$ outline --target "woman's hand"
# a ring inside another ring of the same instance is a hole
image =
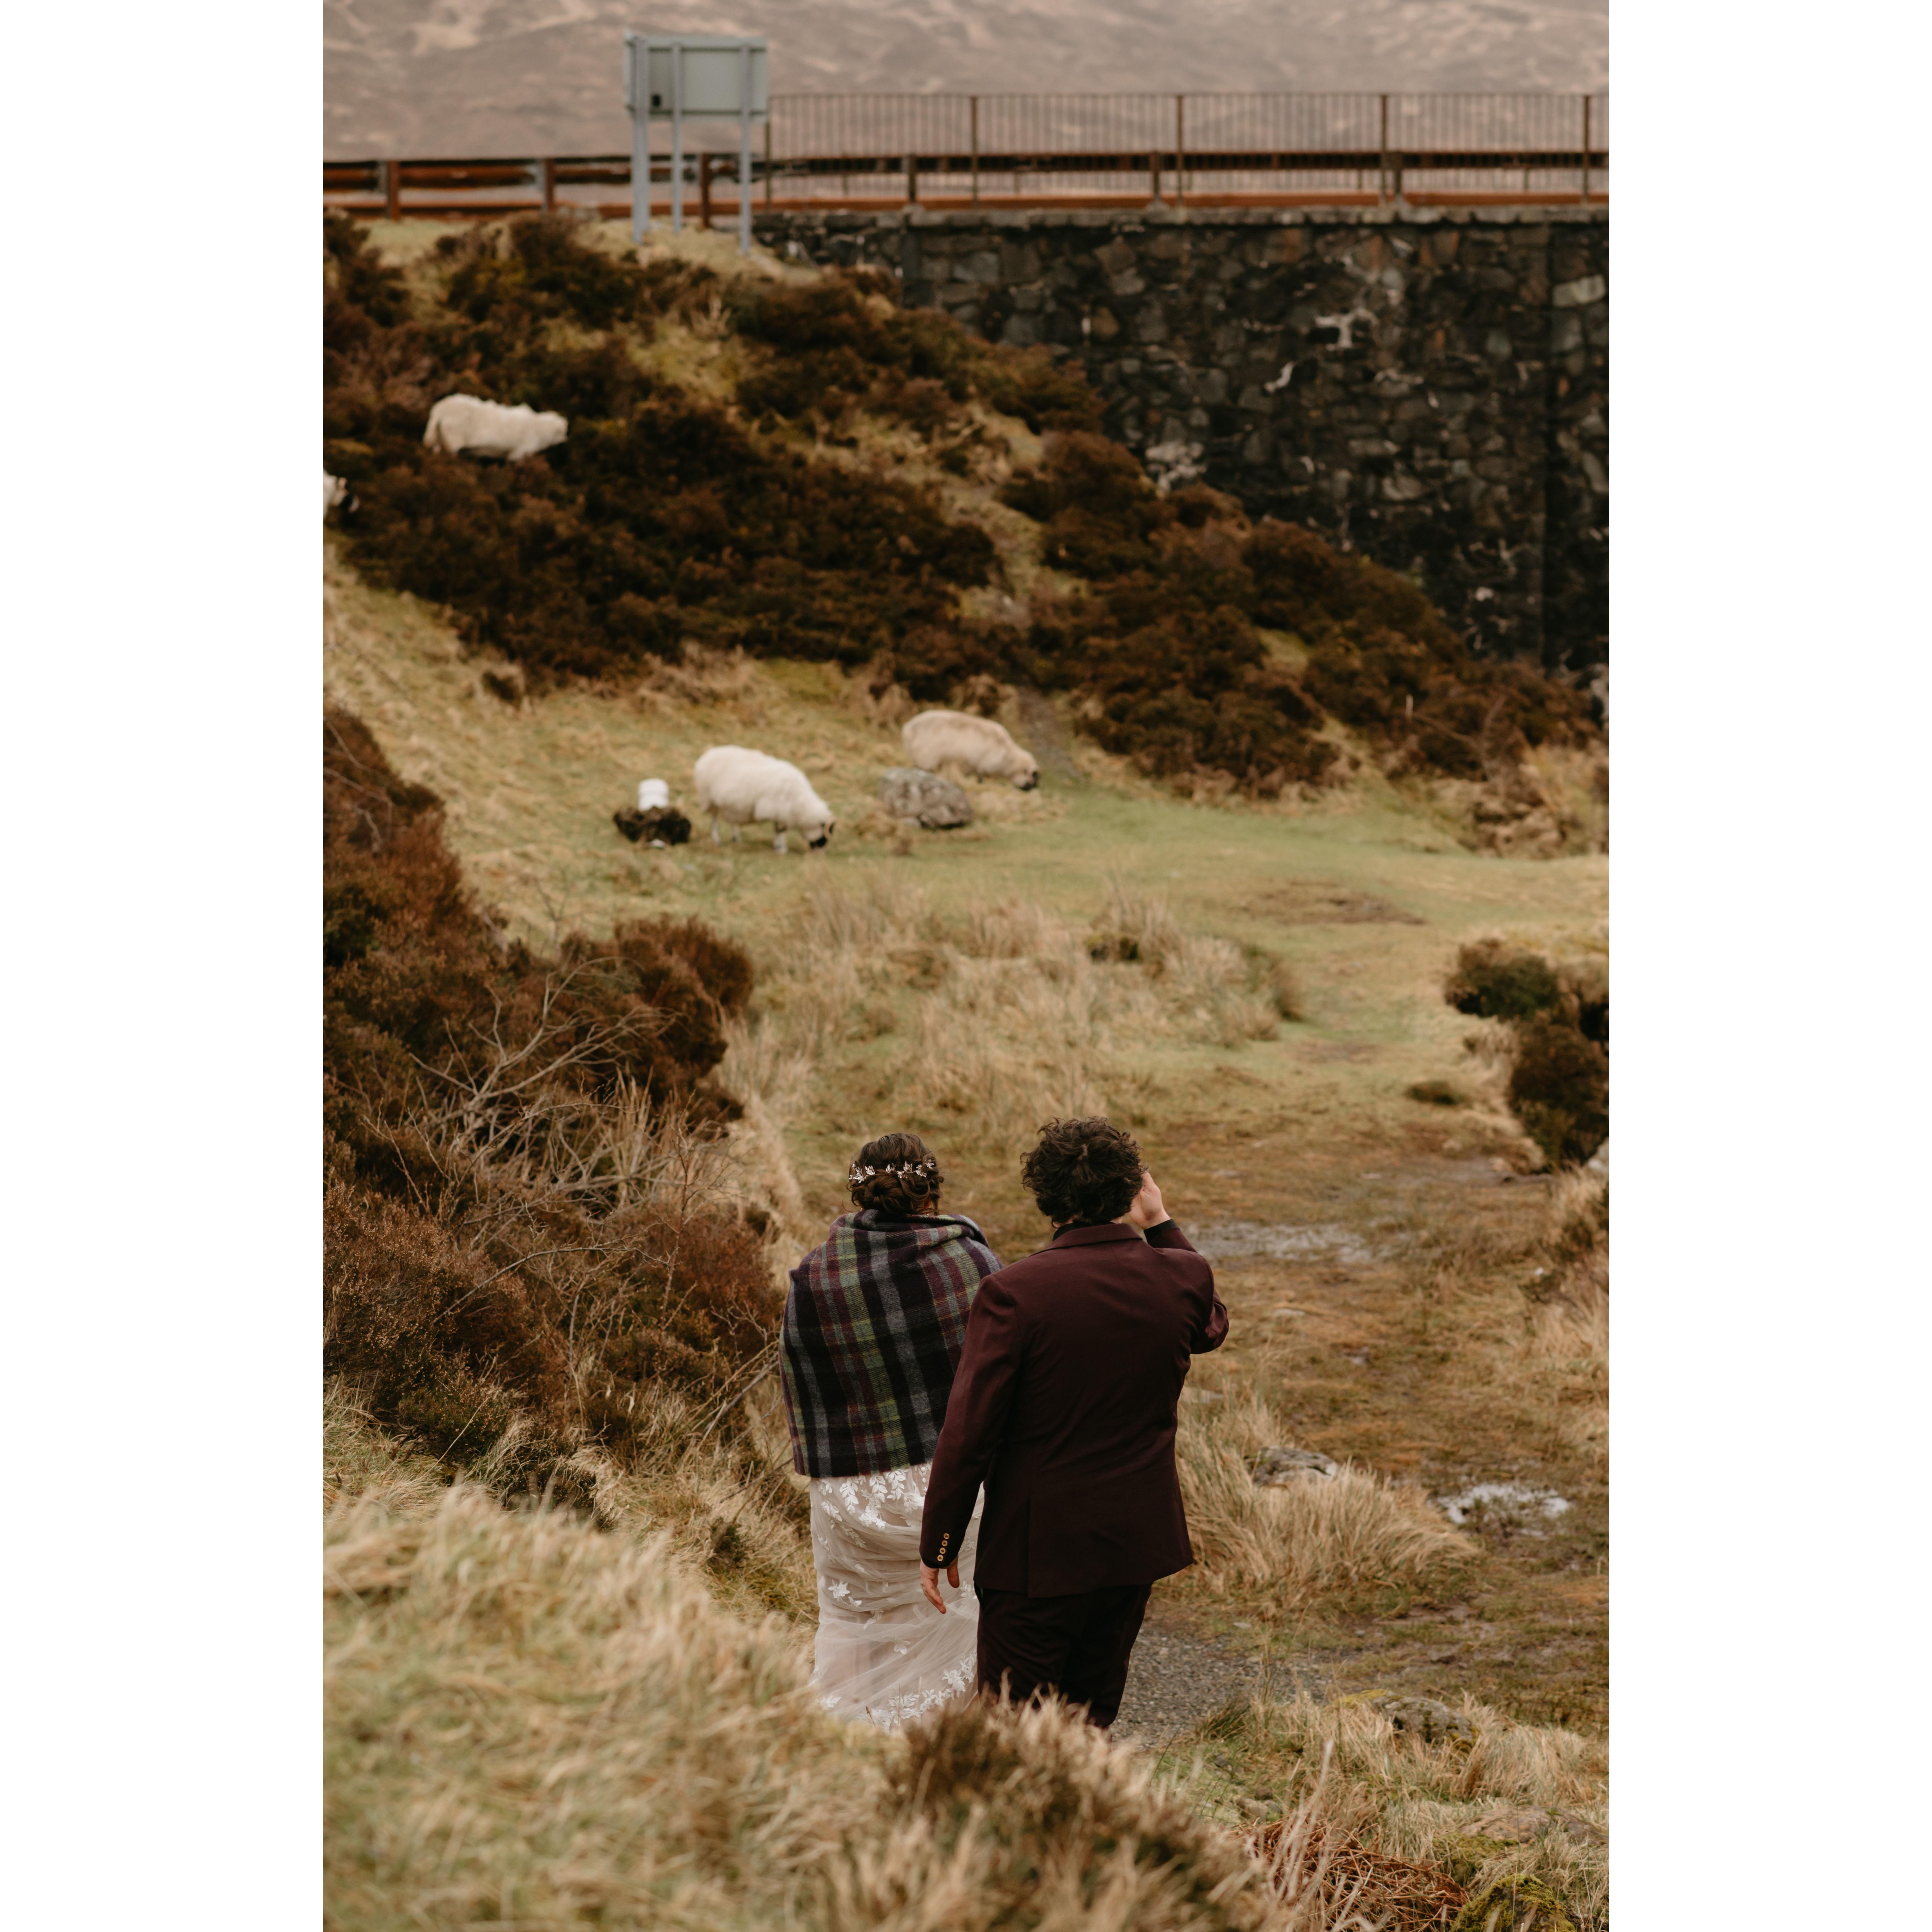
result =
[[[921,1564],[921,1586],[924,1595],[942,1615],[946,1613],[946,1606],[942,1600],[939,1588],[939,1572]],[[961,1586],[957,1562],[948,1566],[946,1574],[946,1581],[956,1591]]]
[[[1142,1232],[1168,1219],[1159,1188],[1150,1173],[1144,1171],[1142,1186],[1127,1210],[1126,1219],[1131,1226]]]

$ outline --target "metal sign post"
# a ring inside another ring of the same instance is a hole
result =
[[[677,232],[683,226],[684,124],[686,118],[736,117],[740,123],[738,170],[740,246],[742,252],[750,251],[751,122],[769,118],[766,40],[762,37],[660,36],[628,32],[624,36],[626,108],[632,117],[632,236],[638,242],[650,226],[650,125],[656,120],[668,120],[671,132],[671,226]]]

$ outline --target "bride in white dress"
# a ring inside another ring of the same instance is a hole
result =
[[[813,1684],[826,1709],[890,1730],[970,1696],[976,1684],[978,1604],[970,1588],[979,1516],[959,1550],[960,1595],[942,1616],[920,1591],[920,1531],[928,1478],[974,1292],[999,1263],[974,1222],[939,1210],[942,1175],[932,1152],[917,1136],[893,1133],[866,1144],[848,1177],[856,1212],[838,1217],[824,1242],[794,1271],[785,1312],[782,1360],[796,1468],[810,1478],[812,1526],[819,1610]]]

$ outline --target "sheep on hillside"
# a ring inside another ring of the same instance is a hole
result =
[[[511,407],[470,396],[455,394],[443,398],[432,407],[423,440],[428,446],[453,453],[466,452],[518,461],[563,442],[568,435],[568,419],[554,412],[536,412],[526,404]]]
[[[757,751],[728,746],[710,748],[697,760],[694,769],[698,810],[711,815],[713,842],[722,844],[720,820],[733,825],[734,842],[740,839],[739,827],[752,822],[770,823],[774,828],[773,850],[784,853],[788,830],[802,830],[814,850],[825,846],[835,824],[832,813],[796,766]]]
[[[340,506],[351,509],[356,507],[355,500],[351,496],[346,480],[325,472],[325,518],[331,509]]]
[[[1034,789],[1039,783],[1038,765],[1031,754],[1018,746],[1002,725],[990,719],[954,710],[936,710],[920,713],[906,722],[901,734],[910,763],[922,769],[937,772],[949,762],[979,776],[1006,778],[1021,790]]]

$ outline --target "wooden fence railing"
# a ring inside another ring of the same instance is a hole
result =
[[[1408,95],[1367,94],[1214,95],[775,95],[747,184],[758,202],[771,209],[1179,206],[1222,206],[1592,203],[1608,198],[1608,103],[1605,95]],[[623,155],[326,162],[325,202],[362,217],[480,217],[572,205],[615,217],[631,212],[632,163]],[[714,211],[713,185],[732,184],[714,212],[736,212],[736,150],[702,146],[712,130],[688,125],[685,174],[706,222]],[[653,210],[668,206],[670,162],[658,156],[651,166]]]

